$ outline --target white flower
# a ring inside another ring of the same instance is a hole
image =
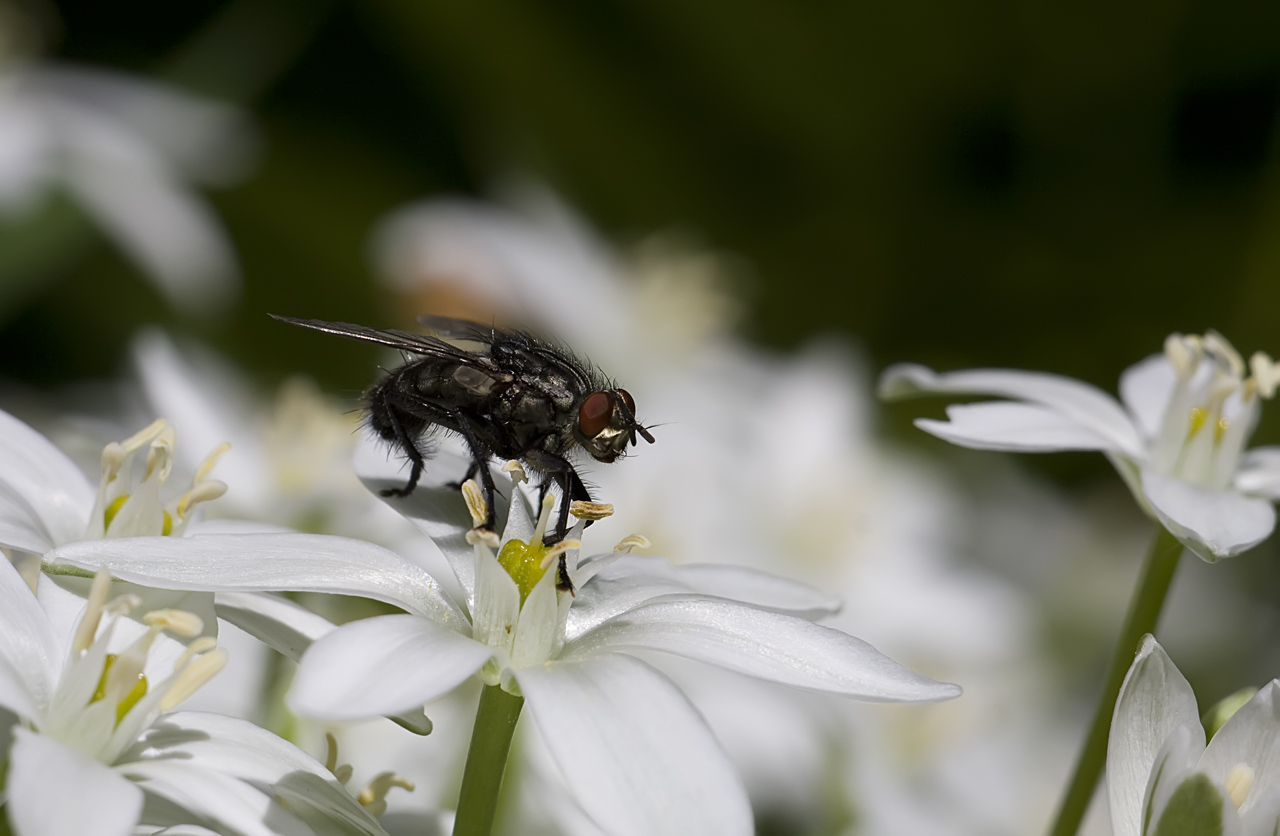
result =
[[[1257,422],[1262,400],[1272,397],[1280,380],[1280,368],[1259,351],[1246,363],[1227,341],[1212,331],[1203,337],[1172,335],[1166,341],[1164,354],[1153,356],[1125,371],[1119,387],[1124,406],[1089,384],[1049,374],[1003,370],[975,370],[939,374],[920,366],[900,364],[885,371],[880,393],[888,399],[923,393],[992,395],[1012,400],[948,406],[948,421],[917,419],[917,426],[955,444],[974,448],[1031,452],[1098,449],[1111,459],[1143,508],[1197,555],[1211,562],[1243,552],[1270,536],[1276,523],[1272,500],[1280,497],[1280,448],[1258,448],[1245,453],[1243,449]]]
[[[118,73],[0,57],[0,219],[18,219],[38,211],[54,190],[64,190],[145,271],[172,304],[190,313],[204,313],[232,302],[239,291],[238,267],[226,235],[208,205],[183,184],[184,178],[220,184],[240,173],[253,140],[242,115],[233,109]],[[10,13],[2,25],[21,25]]]
[[[160,535],[180,536],[186,532],[197,504],[222,496],[227,485],[208,476],[226,445],[214,449],[198,469],[189,490],[167,500],[162,496],[173,465],[176,432],[161,418],[124,441],[110,443],[103,449],[100,481],[95,489],[75,464],[44,436],[6,412],[0,411],[0,546],[41,555],[60,545],[82,539]]]
[[[333,776],[295,747],[248,723],[214,715],[171,711],[224,667],[226,654],[205,637],[185,648],[161,634],[166,630],[190,638],[202,630],[199,616],[176,610],[149,612],[145,629],[117,616],[137,603],[126,596],[107,603],[111,576],[100,572],[87,602],[42,579],[35,596],[8,561],[0,560],[0,706],[9,713],[8,740],[5,810],[16,836],[62,836],[131,834],[143,815],[143,793],[166,799],[184,820],[234,834],[310,833],[303,820],[320,833],[383,833],[379,825],[344,791]]]
[[[633,539],[613,551],[580,561],[576,547],[563,552],[574,593],[557,589],[556,555],[544,553],[539,540],[551,508],[544,506],[536,527],[516,485],[503,543],[497,555],[486,544],[464,545],[473,521],[450,491],[423,482],[402,507],[428,509],[419,519],[454,562],[467,598],[464,608],[445,598],[426,573],[395,555],[368,544],[358,551],[335,538],[313,537],[313,552],[282,552],[278,535],[239,535],[80,543],[61,548],[49,558],[81,565],[105,564],[124,579],[203,589],[306,589],[364,595],[396,604],[408,612],[346,624],[315,643],[302,659],[291,700],[297,711],[329,719],[356,719],[403,711],[443,695],[474,675],[524,696],[544,740],[586,811],[610,833],[747,833],[752,825],[743,790],[708,729],[669,679],[630,654],[658,649],[801,689],[871,700],[917,702],[954,698],[960,690],[911,672],[854,638],[788,613],[829,613],[834,602],[813,590],[750,570],[721,566],[673,567],[660,559],[627,555]]]
[[[1113,716],[1107,756],[1107,786],[1114,836],[1161,836],[1175,833],[1190,836],[1262,836],[1280,831],[1280,680],[1273,680],[1233,714],[1206,745],[1194,692],[1154,637],[1146,635],[1123,684]]]

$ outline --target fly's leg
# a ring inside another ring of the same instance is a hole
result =
[[[482,527],[485,531],[494,532],[496,527],[495,508],[495,485],[488,464],[491,453],[476,437],[465,422],[455,413],[447,412],[466,442],[472,456],[472,463],[464,480],[472,478],[478,472],[481,478],[487,512],[485,522]]]
[[[591,495],[571,464],[563,457],[542,451],[533,450],[526,454],[527,461],[545,477],[540,487],[541,497],[545,497],[553,481],[562,488],[558,517],[554,530],[546,535],[544,541],[545,545],[551,545],[565,539],[568,532],[570,515],[569,511],[572,501],[591,501]]]
[[[424,462],[415,441],[406,430],[397,414],[397,408],[391,403],[389,395],[384,392],[382,396],[383,406],[383,414],[390,425],[396,443],[412,463],[411,472],[405,487],[383,489],[379,492],[382,497],[404,497],[410,495],[415,489],[424,470]]]

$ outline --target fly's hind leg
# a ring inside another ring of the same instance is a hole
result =
[[[549,546],[566,538],[568,532],[570,515],[569,510],[573,501],[591,501],[591,495],[571,464],[561,456],[541,451],[530,451],[526,456],[527,461],[545,476],[540,487],[540,497],[545,497],[553,481],[561,487],[561,494],[558,517],[553,531],[547,533],[543,543]]]
[[[404,488],[389,488],[383,489],[379,492],[382,497],[404,497],[410,495],[415,489],[424,470],[424,462],[422,456],[417,447],[415,439],[407,432],[402,422],[397,416],[396,411],[390,404],[388,399],[384,395],[384,415],[391,428],[395,443],[399,446],[411,463],[411,473]]]

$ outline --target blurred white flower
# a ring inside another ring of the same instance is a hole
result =
[[[1244,453],[1244,445],[1255,428],[1263,400],[1272,397],[1280,380],[1280,368],[1259,351],[1247,365],[1227,340],[1212,332],[1203,337],[1173,334],[1166,340],[1164,354],[1151,357],[1125,371],[1119,384],[1123,406],[1105,393],[1083,382],[1048,374],[1003,370],[974,370],[939,374],[921,366],[899,365],[887,369],[881,380],[881,394],[889,399],[924,393],[992,395],[1013,400],[948,406],[948,421],[916,420],[917,426],[952,443],[974,448],[1034,452],[1098,449],[1109,457],[1143,508],[1197,555],[1211,562],[1243,552],[1267,538],[1276,526],[1272,501],[1280,497],[1280,448],[1266,447]]]
[[[235,109],[172,90],[155,83],[104,70],[28,61],[0,54],[0,221],[35,211],[52,190],[64,190],[143,269],[173,306],[201,315],[233,303],[239,291],[239,271],[231,246],[213,211],[184,181],[220,184],[239,176],[251,155],[254,138],[246,119]],[[1,15],[0,26],[13,23],[11,15]]]
[[[75,836],[90,832],[104,836],[132,833],[144,815],[143,792],[166,800],[172,806],[162,821],[206,824],[233,834],[357,833],[382,834],[382,829],[323,767],[286,742],[242,721],[190,712],[170,713],[224,667],[226,654],[205,637],[185,647],[163,636],[164,630],[190,638],[202,632],[201,618],[178,609],[149,612],[144,628],[118,616],[137,605],[130,595],[107,602],[111,576],[101,571],[86,602],[43,579],[35,596],[8,561],[0,561],[0,704],[9,714],[5,810],[16,836]]]
[[[101,476],[96,490],[71,460],[41,434],[7,413],[0,411],[0,518],[0,546],[42,555],[60,545],[81,539],[170,535],[182,536],[192,522],[194,509],[201,503],[222,496],[227,485],[208,476],[226,445],[214,449],[197,469],[190,489],[166,501],[162,496],[173,465],[176,433],[162,418],[125,440],[108,444],[103,450]]]
[[[1239,834],[1243,836],[1260,836],[1280,831],[1280,681],[1274,679],[1234,713],[1206,744],[1195,696],[1189,684],[1153,637],[1145,636],[1123,685],[1114,712],[1107,753],[1107,786],[1114,836]]]

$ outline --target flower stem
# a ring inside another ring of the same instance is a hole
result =
[[[465,766],[453,836],[487,836],[491,832],[511,741],[523,703],[523,698],[511,695],[497,686],[486,686],[482,692]]]
[[[1051,831],[1051,836],[1073,836],[1077,831],[1089,804],[1104,764],[1114,707],[1125,676],[1130,667],[1142,636],[1153,632],[1184,547],[1162,526],[1157,526],[1157,530],[1147,553],[1140,578],[1131,598],[1128,612],[1115,649],[1102,693],[1074,773]]]

